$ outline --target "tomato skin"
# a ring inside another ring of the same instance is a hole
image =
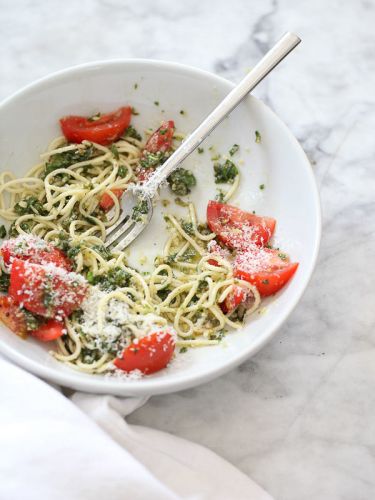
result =
[[[22,311],[17,303],[9,296],[0,296],[0,321],[4,323],[9,329],[18,335],[23,338],[27,338],[27,326],[25,317]]]
[[[100,200],[99,205],[104,211],[108,211],[110,209],[114,206],[114,204],[113,200],[108,193],[103,193]],[[113,188],[114,189],[111,189],[112,192],[119,200],[124,192],[124,190],[122,189]]]
[[[241,304],[245,302],[248,297],[248,292],[242,287],[238,285],[234,285],[232,291],[228,294],[223,302],[219,304],[221,309],[224,314],[228,315],[232,314],[237,307]]]
[[[18,259],[15,259],[12,265],[10,276],[9,296],[17,303],[23,305],[23,307],[33,313],[47,318],[59,316],[62,317],[69,316],[74,310],[78,308],[84,299],[88,288],[86,284],[78,281],[74,284],[73,278],[75,277],[56,268],[56,272],[53,270],[48,270],[43,266]],[[53,294],[53,302],[49,305],[45,303],[46,291]]]
[[[222,247],[217,243],[215,239],[214,239],[210,241],[208,248],[209,253],[211,253],[216,254],[225,259],[227,259],[230,257],[230,253],[228,249]],[[207,263],[216,267],[219,266],[219,262],[215,259],[208,259]]]
[[[65,137],[69,142],[80,143],[84,140],[91,141],[103,145],[108,145],[117,140],[118,140],[130,123],[132,111],[130,106],[118,108],[118,110],[104,115],[97,120],[90,121],[87,117],[73,115],[64,117],[60,119],[60,126]]]
[[[72,271],[72,265],[71,261],[62,251],[51,244],[43,240],[43,248],[34,243],[32,237],[27,239],[18,237],[13,239],[5,240],[0,250],[5,264],[10,265],[14,259],[18,259],[38,264],[53,264],[68,271]]]
[[[167,332],[156,332],[140,339],[136,343],[134,342],[123,351],[121,358],[116,358],[114,363],[116,367],[126,372],[130,372],[134,370],[139,370],[145,374],[151,374],[165,368],[173,356],[175,345],[175,341],[172,335]]]
[[[275,268],[268,271],[266,270],[253,273],[248,273],[238,268],[234,270],[234,276],[240,279],[247,281],[256,286],[261,296],[264,297],[274,294],[284,287],[287,282],[292,278],[298,267],[299,263],[288,263],[284,266],[279,268]]]
[[[154,167],[147,168],[143,167],[139,167],[136,172],[138,180],[138,181],[142,183],[147,181],[152,175],[154,173],[155,169]]]
[[[216,234],[218,239],[229,248],[240,250],[246,250],[249,244],[254,243],[259,246],[265,246],[272,236],[274,231],[276,222],[274,218],[258,216],[244,211],[234,206],[210,200],[208,204],[207,209],[207,222],[210,230]]]
[[[167,152],[171,149],[173,137],[175,129],[174,120],[169,120],[167,121],[162,121],[161,126],[151,135],[146,143],[144,150],[151,153],[163,152]]]
[[[161,126],[155,131],[151,135],[146,143],[145,147],[143,151],[143,157],[147,153],[167,152],[171,149],[175,127],[173,119],[166,121],[162,121]],[[147,168],[141,166],[137,169],[136,174],[139,182],[144,182],[148,180],[152,175],[155,170],[155,167],[151,167]]]
[[[66,331],[65,325],[61,322],[52,319],[41,325],[38,329],[30,332],[32,336],[41,341],[46,342],[55,340],[63,335]]]

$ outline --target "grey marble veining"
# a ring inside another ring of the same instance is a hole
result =
[[[280,500],[369,500],[375,497],[375,305],[374,300],[375,256],[375,57],[375,1],[311,0],[218,1],[187,0],[183,2],[146,0],[58,1],[22,0],[11,2],[0,0],[1,98],[35,79],[60,68],[96,59],[123,57],[145,57],[179,61],[213,71],[236,81],[285,30],[293,30],[301,35],[304,44],[256,92],[288,125],[300,141],[313,164],[321,192],[324,219],[323,238],[318,266],[308,290],[297,308],[272,342],[244,365],[215,381],[185,392],[152,398],[146,405],[131,416],[131,422],[156,427],[206,445],[232,462]]]

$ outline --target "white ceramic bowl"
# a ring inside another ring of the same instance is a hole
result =
[[[171,392],[194,386],[217,377],[249,358],[269,341],[294,308],[304,292],[313,271],[319,248],[321,225],[319,197],[310,164],[298,143],[287,128],[267,107],[254,97],[248,97],[204,144],[205,154],[195,154],[186,162],[186,166],[193,169],[198,179],[193,199],[203,219],[207,201],[216,194],[208,146],[214,146],[218,152],[226,153],[235,142],[240,145],[242,183],[234,204],[277,219],[276,241],[300,266],[292,281],[276,296],[267,301],[266,310],[263,314],[255,314],[241,331],[229,334],[222,345],[192,350],[180,356],[168,369],[137,381],[128,381],[80,373],[54,360],[48,353],[48,347],[31,339],[24,341],[0,325],[0,351],[20,366],[50,381],[79,390],[120,395],[147,395]],[[62,115],[73,114],[91,115],[98,111],[110,111],[125,103],[133,106],[141,113],[132,120],[139,130],[149,127],[156,128],[162,118],[173,118],[179,131],[187,133],[194,128],[233,87],[232,83],[207,72],[173,63],[143,60],[121,60],[86,64],[56,73],[32,84],[13,95],[0,105],[0,160],[2,169],[9,169],[20,175],[36,162],[52,138],[60,134],[57,121]],[[166,238],[161,210],[152,223],[131,249],[131,262],[139,265],[138,258],[145,255],[151,260]],[[255,143],[255,129],[261,133],[261,144]],[[259,190],[260,184],[265,184],[265,190]]]

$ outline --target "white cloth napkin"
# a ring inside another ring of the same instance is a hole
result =
[[[269,495],[245,475],[210,451],[198,445],[160,431],[127,424],[124,417],[144,403],[145,398],[120,398],[75,393],[71,401],[49,385],[6,361],[0,359],[0,499],[13,500],[173,500],[181,499],[196,500],[272,500]]]

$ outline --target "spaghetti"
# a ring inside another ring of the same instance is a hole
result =
[[[188,204],[188,218],[182,221],[169,214],[167,218],[170,236],[161,255],[156,259],[155,268],[150,274],[144,275],[128,266],[124,252],[108,252],[103,246],[107,229],[116,223],[122,211],[116,191],[123,192],[133,182],[137,181],[137,170],[140,164],[144,146],[139,138],[126,136],[117,141],[109,147],[87,141],[77,144],[68,144],[64,137],[56,138],[41,157],[42,161],[28,172],[25,177],[17,179],[9,170],[0,174],[0,216],[11,222],[10,234],[14,236],[32,234],[63,249],[74,262],[75,271],[84,275],[93,286],[81,309],[65,319],[67,333],[57,340],[57,350],[52,354],[59,360],[86,373],[101,373],[113,370],[113,359],[133,341],[152,331],[166,329],[171,324],[176,334],[176,344],[181,347],[206,346],[219,343],[225,329],[242,327],[242,318],[225,315],[219,306],[238,284],[246,289],[251,303],[249,314],[259,306],[260,296],[254,285],[234,277],[230,262],[217,253],[213,263],[208,244],[216,235],[198,225],[194,205]],[[100,208],[100,200],[104,194],[111,199],[112,209],[107,213]],[[238,175],[225,198],[226,202],[234,192],[239,180]]]

